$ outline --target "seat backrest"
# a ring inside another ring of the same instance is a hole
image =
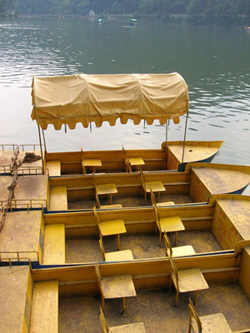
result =
[[[107,324],[107,322],[105,318],[104,314],[101,307],[100,308],[100,323],[101,325],[102,333],[106,333],[109,332],[109,328]]]
[[[103,241],[102,235],[99,240],[100,249],[103,257],[104,262],[105,260],[105,253]]]
[[[178,272],[175,264],[174,261],[170,255],[169,259],[170,263],[170,267],[171,275],[174,274],[175,278],[176,286],[179,291],[179,281]]]
[[[97,210],[95,205],[94,204],[93,211],[97,225],[98,225],[98,227],[101,222],[98,215]]]
[[[96,180],[94,171],[93,170],[92,175],[94,186],[96,189]]]
[[[142,185],[144,190],[146,190],[145,184],[145,180],[144,175],[142,169],[140,170],[140,174]]]
[[[97,191],[95,194],[96,203],[98,208],[100,208],[100,202],[99,197]]]
[[[164,232],[163,238],[166,252],[166,256],[168,257],[172,256],[172,247],[169,239],[166,232]]]
[[[152,205],[156,205],[156,200],[155,195],[152,190],[151,188],[150,190],[150,196]]]
[[[88,173],[86,172],[86,168],[84,164],[84,158],[82,153],[82,164],[83,172],[84,174]]]
[[[122,146],[122,150],[124,155],[124,159],[126,159],[127,158],[126,151],[124,147],[125,146]]]
[[[99,267],[98,263],[96,261],[95,266],[95,271],[98,284],[101,290],[101,282],[102,278]]]
[[[132,172],[132,170],[130,162],[127,156],[126,151],[123,145],[122,148],[124,156],[124,160],[128,171],[131,172]]]
[[[160,231],[160,219],[158,210],[155,203],[154,205],[153,203],[153,208],[155,213],[156,223]]]
[[[202,332],[202,324],[197,312],[193,304],[191,299],[189,298],[188,310],[189,316],[189,331],[190,333],[192,329],[195,333],[197,330],[194,330],[193,323],[193,319],[192,321],[193,317],[197,325],[198,329],[198,332]]]

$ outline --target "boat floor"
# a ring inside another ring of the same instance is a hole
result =
[[[162,247],[159,247],[158,242],[159,239],[158,234],[150,233],[139,233],[137,234],[121,234],[121,250],[130,249],[133,253],[134,259],[141,259],[161,257],[165,257],[165,249],[162,241]],[[102,258],[98,241],[99,237],[95,236],[89,237],[90,236],[66,239],[66,263],[74,263],[91,262],[102,261]],[[209,230],[193,231],[187,231],[178,233],[177,246],[188,245],[192,245],[196,252],[197,253],[201,253],[221,250],[221,248],[213,235]],[[110,252],[117,251],[117,244],[116,237],[112,236],[104,237],[104,244],[105,252]],[[170,241],[174,244],[174,234],[169,234]]]
[[[124,207],[132,207],[150,205],[151,207],[151,202],[149,196],[148,196],[146,204],[145,205],[144,196],[135,197],[137,196],[129,197],[119,197],[114,195],[113,197],[112,204],[120,204]],[[190,203],[194,203],[193,202],[189,194],[175,194],[177,195],[171,194],[162,194],[161,193],[159,202],[165,202],[172,201],[176,204]],[[93,197],[93,200],[80,200],[68,201],[68,208],[69,210],[80,209],[91,209],[96,203]],[[102,198],[101,199],[101,205],[109,205],[109,201],[107,197],[106,196]]]
[[[159,332],[179,333],[188,331],[188,312],[187,308],[188,302],[188,296],[193,298],[193,294],[185,293],[180,295],[178,307],[174,307],[175,296],[175,292],[173,288],[170,292],[167,286],[166,290],[150,291],[144,292],[139,290],[136,297],[126,299],[126,308],[124,316],[119,310],[121,307],[121,299],[106,300],[105,305],[105,316],[109,327],[143,321],[147,332]],[[196,308],[200,316],[222,312],[227,320],[232,330],[235,331],[242,330],[250,327],[250,303],[238,284],[234,283],[230,284],[215,283],[209,283],[209,289],[200,292],[198,296],[198,300]],[[101,301],[101,296],[90,297],[86,296],[81,297],[63,298],[59,299],[59,333],[74,332],[101,332],[99,317]]]

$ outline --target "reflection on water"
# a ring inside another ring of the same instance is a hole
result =
[[[0,122],[1,143],[31,143],[38,142],[37,127],[30,117],[31,111],[30,87],[33,76],[63,75],[79,73],[162,73],[175,71],[180,73],[189,84],[190,106],[187,140],[225,140],[219,156],[214,161],[229,163],[250,164],[250,155],[248,145],[250,141],[250,68],[249,64],[250,44],[250,36],[242,29],[234,28],[230,29],[207,27],[195,27],[184,25],[170,25],[153,22],[142,22],[134,29],[123,29],[123,21],[106,21],[101,26],[96,22],[77,19],[41,19],[22,19],[7,21],[0,21],[0,73],[1,123]],[[66,135],[63,131],[56,132],[51,128],[45,132],[49,151],[56,151],[84,149],[120,149],[123,144],[127,148],[158,148],[165,139],[165,126],[160,126],[156,123],[150,126],[142,124],[135,126],[130,121],[125,127],[118,123],[114,128],[106,124],[101,128],[93,128],[92,133],[78,125],[75,131],[68,130]],[[185,118],[177,125],[170,124],[169,140],[182,140],[185,123]]]

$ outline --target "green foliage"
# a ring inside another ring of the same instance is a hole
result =
[[[146,15],[154,16],[163,18],[186,17],[189,21],[197,23],[206,23],[223,22],[227,24],[235,23],[240,20],[247,21],[250,17],[250,0],[0,0],[0,14],[12,8],[17,8],[21,14],[47,14],[70,15],[86,15],[92,9],[97,15],[112,14],[136,14],[141,16]],[[250,25],[249,21],[246,25]]]

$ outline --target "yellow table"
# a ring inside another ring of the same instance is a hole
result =
[[[122,313],[124,313],[125,309],[125,298],[128,297],[135,297],[136,295],[136,291],[134,285],[133,280],[131,275],[118,275],[114,276],[102,277],[101,284],[102,289],[103,293],[105,299],[122,298],[123,299],[122,306]]]
[[[109,195],[110,201],[110,205],[112,205],[112,195],[118,193],[118,192],[117,188],[115,184],[111,183],[112,184],[105,184],[95,185],[96,193],[98,196],[101,195]]]
[[[126,228],[123,220],[111,220],[109,221],[104,221],[99,224],[98,225],[100,232],[101,236],[105,237],[106,236],[117,235],[117,245],[119,250],[120,248],[120,234],[128,232],[126,230]]]
[[[86,174],[86,167],[90,167],[93,168],[93,172],[95,173],[96,167],[101,167],[102,165],[102,161],[99,159],[83,159],[82,162],[83,173]]]
[[[172,216],[174,217],[170,217],[160,218],[159,222],[161,231],[162,233],[167,232],[167,233],[171,232],[175,232],[175,246],[176,246],[178,234],[178,231],[182,231],[186,229],[185,228],[180,217],[178,216]]]
[[[128,159],[131,166],[133,167],[133,166],[137,167],[138,172],[139,171],[141,166],[145,165],[145,163],[143,159],[144,158],[138,157],[129,157]]]

